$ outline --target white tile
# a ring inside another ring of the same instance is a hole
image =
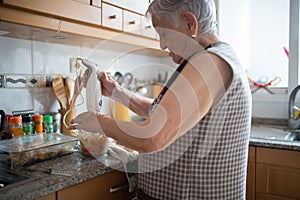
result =
[[[31,41],[11,38],[0,36],[0,53],[1,57],[0,62],[0,73],[19,74],[30,74],[32,73],[31,52]]]
[[[79,50],[78,47],[71,46],[58,44],[39,42],[33,42],[33,64],[34,68],[33,73],[36,74],[63,74],[65,75],[70,73],[70,69],[69,58],[78,55]]]
[[[1,109],[5,111],[7,113],[12,113],[12,111],[23,110],[33,109],[32,89],[25,89],[27,88],[18,89],[12,88],[14,89],[5,88],[1,88],[0,91],[0,101]]]
[[[58,112],[58,111],[60,108],[59,104],[55,96],[52,88],[34,88],[33,91],[34,107],[35,111],[42,114],[47,113],[54,112]]]

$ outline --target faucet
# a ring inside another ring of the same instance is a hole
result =
[[[299,129],[300,127],[300,120],[299,116],[295,116],[295,110],[300,110],[294,105],[295,103],[295,98],[297,93],[300,89],[300,85],[298,85],[292,92],[289,99],[289,106],[288,104],[289,110],[288,127],[291,130]]]

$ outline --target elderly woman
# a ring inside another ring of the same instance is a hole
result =
[[[109,76],[104,73],[98,73],[101,79],[103,95],[107,96],[127,106],[134,112],[145,118],[143,122],[128,122],[118,121],[107,115],[91,113],[82,113],[74,119],[71,129],[82,129],[93,132],[100,132],[114,139],[119,143],[140,152],[139,161],[139,188],[137,194],[137,199],[178,199],[182,200],[217,199],[245,199],[247,153],[250,129],[251,111],[251,95],[245,74],[232,48],[227,44],[219,40],[217,32],[214,0],[154,0],[149,7],[147,13],[160,37],[161,49],[166,49],[170,51],[169,55],[179,66],[167,83],[158,97],[154,100],[139,96],[126,90],[119,85]]]

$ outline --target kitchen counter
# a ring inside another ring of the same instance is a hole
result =
[[[123,164],[117,160],[107,156],[100,157],[101,162],[96,159],[92,157],[84,156],[79,153],[73,154],[42,162],[31,165],[27,167],[19,167],[14,170],[21,174],[30,176],[32,178],[24,184],[11,187],[13,188],[5,188],[0,190],[0,200],[11,200],[15,199],[30,200],[38,198],[69,187],[77,184],[108,173],[114,169],[121,168]],[[70,174],[68,175],[64,175],[48,174],[43,171],[50,168],[57,170],[64,170],[62,171]]]
[[[250,139],[249,145],[251,146],[264,147],[275,148],[279,149],[294,150],[300,151],[300,141],[289,141],[285,139],[286,137],[290,132],[285,126],[279,125],[281,126],[269,124],[268,125],[260,124],[253,124],[251,128]]]
[[[114,169],[118,168],[122,168],[122,163],[114,158],[107,156],[101,157],[100,161],[92,157],[83,156],[79,153],[73,154],[38,163],[25,167],[16,168],[15,171],[33,178],[25,184],[6,189],[0,189],[0,200],[7,200],[20,199],[24,200],[35,199],[72,186],[110,172]],[[251,146],[275,148],[300,151],[300,141],[285,141],[282,137],[289,132],[283,128],[284,126],[265,125],[259,124],[254,124],[252,127],[250,141],[249,145]],[[42,171],[49,168],[60,170],[64,170],[72,176],[49,174]]]

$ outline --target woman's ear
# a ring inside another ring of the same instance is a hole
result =
[[[198,30],[198,23],[196,17],[192,12],[186,11],[184,12],[183,12],[181,16],[182,16],[182,20],[183,18],[185,25],[186,23],[186,27],[187,31],[188,31],[192,34],[197,34]]]

